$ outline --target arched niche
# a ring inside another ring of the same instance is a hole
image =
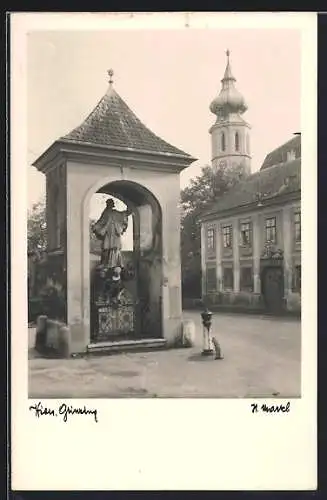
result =
[[[124,283],[132,299],[133,304],[132,311],[134,322],[133,331],[129,331],[128,335],[130,339],[162,337],[162,293],[161,289],[162,283],[162,215],[160,204],[155,196],[147,188],[136,182],[128,180],[117,180],[103,184],[95,193],[106,194],[122,201],[132,212],[133,224],[133,250],[124,256],[125,266],[133,270],[133,278]],[[94,296],[91,291],[90,298],[90,326],[91,340],[95,342],[102,339],[98,332],[99,328],[96,318],[96,308],[94,302]],[[113,340],[125,335],[116,328],[110,326],[106,340]],[[89,275],[92,283],[92,271]]]

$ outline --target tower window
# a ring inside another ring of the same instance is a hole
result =
[[[250,139],[249,134],[247,134],[246,139],[247,153],[250,154]]]
[[[221,150],[224,151],[226,150],[226,145],[225,134],[226,133],[222,132],[221,137]]]
[[[240,147],[239,137],[239,133],[237,131],[235,134],[235,150],[238,151],[239,151]]]

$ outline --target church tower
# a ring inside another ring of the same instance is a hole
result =
[[[251,173],[250,133],[250,126],[242,117],[243,113],[248,109],[243,97],[235,87],[236,80],[232,74],[229,58],[230,53],[227,49],[227,63],[223,79],[221,80],[222,86],[220,93],[212,102],[210,106],[210,110],[216,117],[216,122],[210,129],[212,140],[212,166],[214,170],[234,165],[244,164],[247,175]]]

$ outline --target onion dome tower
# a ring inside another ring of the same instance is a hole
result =
[[[222,86],[220,93],[212,102],[210,106],[210,110],[216,117],[216,122],[210,129],[212,140],[212,163],[213,169],[224,168],[235,165],[243,164],[248,175],[251,171],[250,136],[250,125],[244,120],[242,116],[248,108],[243,97],[240,92],[236,89],[235,84],[236,80],[232,74],[229,57],[231,53],[227,49],[227,63],[223,79],[221,80]]]

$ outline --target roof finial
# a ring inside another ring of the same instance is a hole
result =
[[[108,71],[109,79],[109,84],[111,85],[113,84],[113,80],[112,78],[114,74],[114,73],[113,69],[109,69]]]
[[[227,57],[229,60],[230,53],[229,49],[227,49],[226,52]]]

